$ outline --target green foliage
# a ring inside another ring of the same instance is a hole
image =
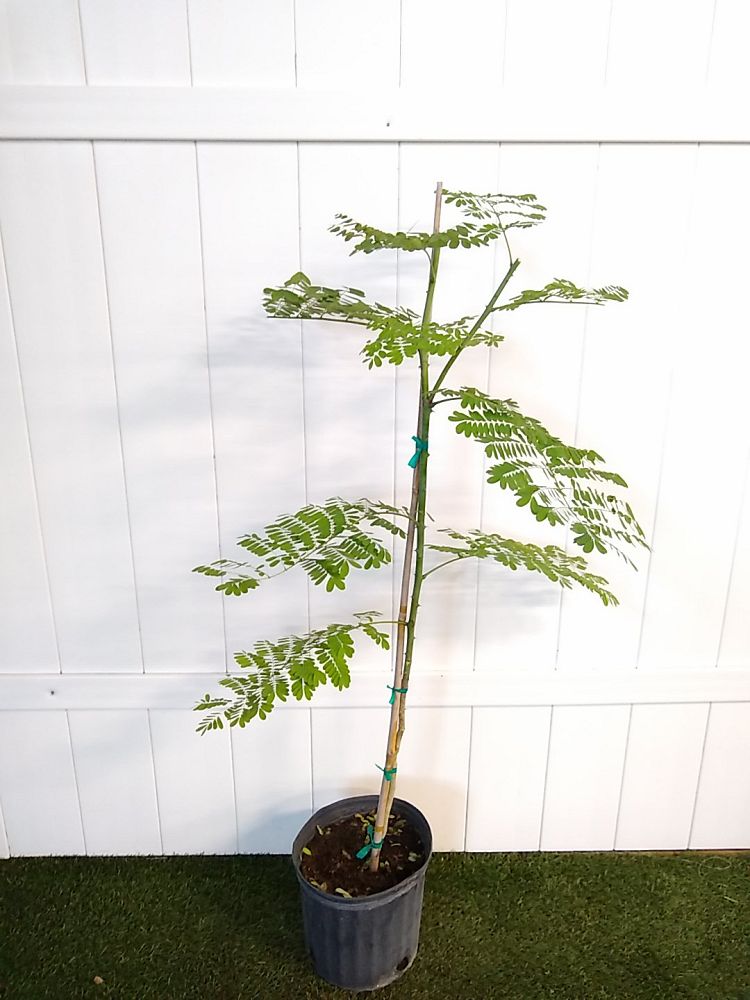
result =
[[[259,587],[261,582],[297,566],[301,567],[316,585],[325,584],[327,591],[344,590],[350,569],[377,569],[391,562],[391,552],[370,529],[378,529],[400,538],[405,538],[405,532],[396,519],[408,518],[408,510],[364,499],[354,502],[333,498],[320,505],[307,505],[294,513],[281,516],[265,527],[264,532],[245,535],[237,543],[259,560],[253,563],[221,559],[210,564],[195,567],[194,571],[207,576],[223,578],[216,589],[230,595],[239,596]]]
[[[573,303],[589,305],[603,305],[608,301],[621,302],[627,300],[628,296],[627,290],[619,286],[607,286],[591,289],[583,289],[566,279],[554,279],[541,289],[537,290],[525,290],[506,303],[495,307],[494,311],[511,311],[528,304],[547,303]]]
[[[356,614],[357,622],[353,624],[332,624],[301,636],[289,636],[273,641],[259,641],[249,650],[236,653],[234,657],[239,667],[249,672],[222,678],[218,684],[230,692],[229,697],[215,697],[208,694],[194,707],[195,711],[207,712],[197,728],[201,734],[223,728],[224,724],[243,727],[255,718],[265,719],[278,701],[285,702],[290,695],[297,700],[309,700],[317,688],[329,681],[339,690],[348,687],[350,682],[349,663],[355,651],[354,633],[360,632],[386,651],[389,647],[389,636],[376,627],[377,611]]]
[[[585,560],[580,556],[570,556],[557,546],[549,545],[543,547],[530,543],[523,543],[494,534],[474,530],[464,534],[446,528],[445,533],[460,545],[427,544],[426,548],[452,555],[454,559],[448,560],[472,558],[493,560],[513,570],[520,567],[542,574],[552,581],[569,590],[575,582],[600,597],[605,606],[618,604],[616,597],[607,588],[607,581],[602,577],[588,572]]]
[[[497,194],[476,195],[465,192],[453,192],[445,191],[445,203],[454,205],[461,210],[467,221],[437,233],[399,231],[392,233],[358,222],[345,214],[336,214],[336,222],[329,229],[347,242],[354,242],[352,253],[361,252],[366,254],[385,249],[411,251],[445,248],[451,249],[484,246],[505,235],[507,229],[529,227],[544,221],[546,209],[536,201],[536,195],[526,194],[517,196]]]
[[[460,390],[440,390],[441,398],[458,400],[460,407],[449,416],[457,432],[482,443],[489,458],[501,460],[487,469],[487,481],[515,493],[518,506],[526,506],[538,521],[547,521],[550,525],[571,524],[575,542],[586,552],[613,550],[632,565],[632,561],[619,544],[646,546],[644,534],[629,504],[613,492],[613,487],[626,487],[626,482],[619,474],[599,467],[604,460],[594,451],[567,445],[551,433],[537,420],[522,413],[514,401],[495,399],[475,388],[465,387]],[[605,491],[596,484],[605,484]]]
[[[336,288],[313,285],[307,275],[299,271],[280,287],[264,289],[264,306],[269,316],[288,319],[313,319],[351,324],[375,332],[376,336],[365,343],[360,351],[369,368],[382,366],[384,362],[398,365],[408,358],[414,358],[421,350],[431,356],[447,357],[464,345],[474,321],[472,316],[444,324],[430,323],[423,326],[417,314],[404,307],[395,308],[365,301],[363,292],[352,287]],[[471,346],[484,345],[497,348],[504,338],[489,331],[478,330],[471,337]]]

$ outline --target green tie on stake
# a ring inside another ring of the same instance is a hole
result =
[[[374,832],[372,824],[368,824],[367,829],[367,841],[365,844],[356,854],[357,859],[362,860],[368,856],[372,850],[379,850],[382,848],[384,841],[376,842],[374,839]]]
[[[415,469],[422,453],[427,454],[428,441],[417,436],[412,436],[412,439],[415,443],[415,453],[409,461],[408,464],[411,468]]]

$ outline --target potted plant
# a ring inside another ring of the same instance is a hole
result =
[[[317,972],[331,983],[350,989],[375,989],[397,978],[413,961],[417,948],[424,879],[432,848],[428,820],[412,805],[394,797],[423,582],[427,577],[459,559],[490,559],[508,568],[535,571],[566,588],[582,585],[609,606],[617,603],[605,579],[589,571],[583,556],[552,545],[540,546],[477,530],[466,533],[429,524],[427,509],[430,424],[445,413],[458,433],[482,445],[488,458],[487,480],[510,492],[538,521],[568,527],[574,544],[585,552],[613,552],[630,562],[626,547],[645,544],[643,532],[621,492],[627,483],[594,451],[564,443],[510,399],[495,399],[475,387],[452,387],[447,379],[461,353],[479,346],[498,348],[504,337],[485,326],[498,314],[541,303],[601,304],[626,300],[628,293],[617,285],[586,290],[559,278],[539,289],[504,295],[520,265],[509,243],[509,231],[542,223],[546,210],[531,193],[517,196],[445,191],[437,184],[433,232],[388,233],[339,214],[330,230],[353,246],[353,252],[424,251],[428,260],[424,312],[368,302],[360,289],[318,286],[300,272],[282,286],[264,290],[267,315],[282,319],[314,319],[359,326],[363,331],[362,357],[369,367],[410,362],[419,368],[410,505],[400,508],[380,500],[335,498],[305,506],[238,540],[252,561],[218,560],[195,571],[222,579],[216,588],[228,595],[243,595],[292,568],[301,567],[314,583],[330,592],[345,588],[351,570],[375,570],[391,562],[390,540],[402,547],[402,566],[399,611],[395,622],[384,621],[377,612],[362,612],[351,622],[331,624],[305,634],[258,642],[234,656],[240,672],[221,679],[222,694],[207,694],[195,707],[205,714],[198,728],[200,733],[266,718],[279,700],[310,698],[323,683],[346,689],[356,639],[364,637],[387,651],[390,637],[382,625],[396,626],[388,731],[379,794],[348,799],[323,807],[304,825],[293,845],[293,859],[301,887],[306,938]],[[479,314],[439,324],[433,320],[433,304],[442,251],[486,246],[499,239],[507,250],[508,270]],[[443,203],[460,213],[452,227],[440,229]]]

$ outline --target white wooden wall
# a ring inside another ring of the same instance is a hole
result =
[[[535,191],[549,208],[549,223],[514,241],[525,266],[519,288],[557,276],[630,287],[630,302],[602,310],[562,309],[511,314],[502,351],[465,360],[460,380],[515,398],[562,434],[600,450],[626,476],[653,549],[638,575],[601,563],[623,601],[619,610],[492,567],[461,566],[429,581],[398,790],[428,812],[440,850],[574,850],[750,847],[750,533],[747,311],[750,139],[746,108],[750,14],[742,0],[506,0],[360,0],[0,0],[0,426],[3,430],[0,506],[0,855],[283,852],[309,810],[342,795],[375,789],[387,710],[388,657],[366,652],[348,693],[323,691],[313,707],[292,705],[247,730],[197,738],[191,704],[214,684],[234,648],[364,608],[391,609],[394,574],[364,577],[338,600],[291,579],[241,600],[221,600],[190,566],[233,551],[236,536],[295,506],[337,494],[404,500],[413,427],[413,377],[405,370],[368,373],[357,358],[358,337],[322,325],[270,323],[261,316],[260,291],[300,267],[321,280],[364,286],[381,301],[419,302],[422,263],[385,256],[354,259],[325,229],[338,209],[386,227],[427,225],[434,181],[477,190]],[[440,523],[549,538],[482,478],[482,452],[440,426],[431,439],[432,512]],[[490,292],[499,266],[492,251],[454,256],[437,308],[447,318],[470,311]]]

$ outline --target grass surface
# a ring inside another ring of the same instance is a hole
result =
[[[474,1000],[674,1000],[750,1000],[750,856],[580,854],[549,855],[444,855],[435,857],[428,872],[420,952],[413,967],[398,983],[376,994],[380,998]],[[0,862],[0,997],[4,1000],[75,1000],[79,998],[120,998],[124,1000],[238,1000],[242,998],[313,1000],[351,996],[318,980],[311,971],[303,948],[297,884],[287,857],[196,857],[160,859],[19,859]]]

